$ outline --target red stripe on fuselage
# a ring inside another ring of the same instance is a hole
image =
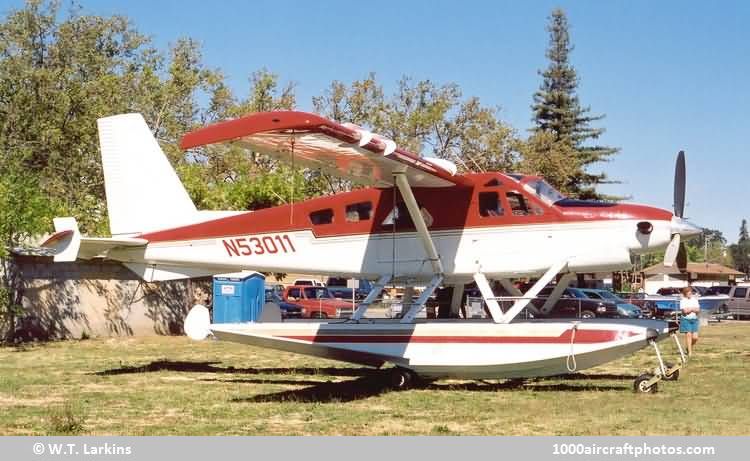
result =
[[[601,343],[634,336],[638,334],[631,331],[599,330],[577,330],[573,339],[571,329],[556,337],[552,336],[440,336],[418,335],[365,335],[347,334],[295,335],[286,335],[281,338],[318,343],[432,343],[491,344],[556,344],[575,343]]]

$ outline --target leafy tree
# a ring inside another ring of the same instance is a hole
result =
[[[322,193],[328,186],[322,175],[315,171],[292,167],[256,152],[249,152],[231,142],[196,148],[189,153],[193,161],[180,164],[178,171],[185,186],[197,207],[207,209],[239,210],[258,209],[302,200]],[[247,98],[240,101],[235,100],[231,93],[223,90],[216,92],[209,111],[211,118],[222,119],[242,116],[255,112],[294,109],[296,102],[293,84],[280,85],[279,76],[263,69],[252,74],[249,80],[250,86]]]
[[[4,331],[7,339],[12,339],[15,330],[14,319],[20,312],[21,306],[22,284],[21,276],[12,250],[25,246],[31,237],[47,231],[50,226],[48,216],[51,212],[51,204],[40,190],[34,176],[28,175],[20,165],[11,165],[7,164],[0,169],[0,332]]]
[[[179,40],[166,56],[150,46],[149,39],[135,30],[126,18],[120,16],[104,17],[83,14],[76,7],[64,15],[56,1],[29,0],[22,9],[10,11],[0,25],[0,165],[12,160],[36,177],[41,191],[60,204],[62,213],[78,217],[83,231],[100,234],[106,231],[107,219],[96,125],[96,118],[126,112],[142,112],[174,163],[185,161],[176,144],[179,136],[196,125],[200,120],[196,96],[198,91],[214,92],[223,89],[221,75],[204,67],[196,44],[190,40]]]
[[[573,175],[566,175],[565,182],[554,184],[575,197],[586,198],[600,198],[595,189],[597,185],[609,182],[605,173],[590,173],[589,168],[595,163],[604,161],[610,156],[616,153],[619,149],[589,144],[588,142],[599,138],[605,130],[601,128],[592,128],[591,123],[602,119],[604,115],[590,116],[590,108],[581,106],[577,92],[579,79],[575,68],[570,64],[569,55],[574,48],[570,41],[568,20],[563,10],[557,9],[552,11],[547,29],[550,35],[550,43],[545,55],[549,60],[549,66],[539,74],[544,78],[539,90],[534,94],[533,119],[536,127],[532,128],[532,133],[551,132],[557,141],[568,145],[555,150],[540,151],[556,157],[568,156],[568,161],[574,170]]]

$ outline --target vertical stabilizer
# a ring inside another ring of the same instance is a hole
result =
[[[144,232],[184,225],[196,221],[198,214],[195,207],[171,165],[144,120],[140,114],[123,114],[99,119],[97,122],[105,182],[105,186],[111,233],[114,237],[130,236]]]

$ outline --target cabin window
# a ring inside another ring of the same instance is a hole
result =
[[[743,287],[736,287],[735,290],[733,297],[736,298],[745,298],[745,297],[747,293],[747,288]]]
[[[519,216],[523,216],[531,214],[530,212],[524,196],[517,192],[507,192],[506,196],[513,215]]]
[[[413,223],[409,214],[408,210],[406,206],[403,202],[399,202],[396,207],[391,210],[386,217],[382,223],[383,226],[393,226],[394,224],[398,227],[409,226],[413,227]]]
[[[404,202],[399,202],[395,208],[391,210],[381,224],[383,226],[393,226],[395,220],[396,227],[414,227],[409,211]],[[430,212],[422,205],[418,203],[418,207],[427,227],[432,226],[434,219]]]
[[[289,290],[288,294],[288,298],[293,298],[297,299],[301,298],[301,292],[299,288],[293,288]]]
[[[496,192],[482,192],[478,194],[479,204],[479,212],[481,217],[492,217],[501,216],[505,213],[501,203],[499,194]]]
[[[330,209],[325,209],[312,212],[309,216],[312,224],[315,225],[331,224],[333,221],[333,217],[334,213],[332,209],[328,208]]]
[[[351,204],[346,206],[346,222],[356,222],[370,220],[372,212],[372,202],[362,202]]]

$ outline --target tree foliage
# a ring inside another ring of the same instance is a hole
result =
[[[340,122],[352,122],[394,140],[398,145],[416,153],[450,160],[456,163],[460,171],[512,171],[517,163],[517,138],[513,129],[499,118],[499,109],[484,106],[477,97],[463,98],[460,88],[454,83],[439,85],[429,80],[415,81],[405,75],[398,81],[394,93],[387,97],[381,85],[377,82],[375,74],[370,73],[365,79],[354,81],[349,85],[335,80],[320,96],[313,99],[315,111]]]
[[[575,197],[584,198],[600,198],[595,189],[597,185],[609,182],[605,173],[590,173],[590,167],[616,153],[619,149],[589,144],[598,139],[604,132],[604,128],[593,128],[591,124],[602,119],[604,115],[590,115],[590,108],[581,106],[577,92],[579,80],[576,70],[570,62],[569,56],[573,49],[570,39],[567,16],[562,9],[554,9],[549,19],[548,29],[550,40],[546,55],[549,61],[548,67],[540,72],[543,80],[538,91],[534,94],[533,115],[535,126],[531,129],[535,136],[548,131],[555,137],[555,144],[543,143],[542,147],[549,148],[538,153],[566,160],[573,174],[565,174],[563,178],[566,182],[554,184]],[[556,164],[560,160],[553,160]]]
[[[51,203],[41,192],[35,177],[26,173],[19,165],[6,162],[0,169],[0,332],[6,332],[9,336],[14,333],[14,319],[21,307],[21,275],[17,267],[15,255],[10,252],[26,245],[32,236],[42,233],[49,227],[49,215],[53,212]]]

